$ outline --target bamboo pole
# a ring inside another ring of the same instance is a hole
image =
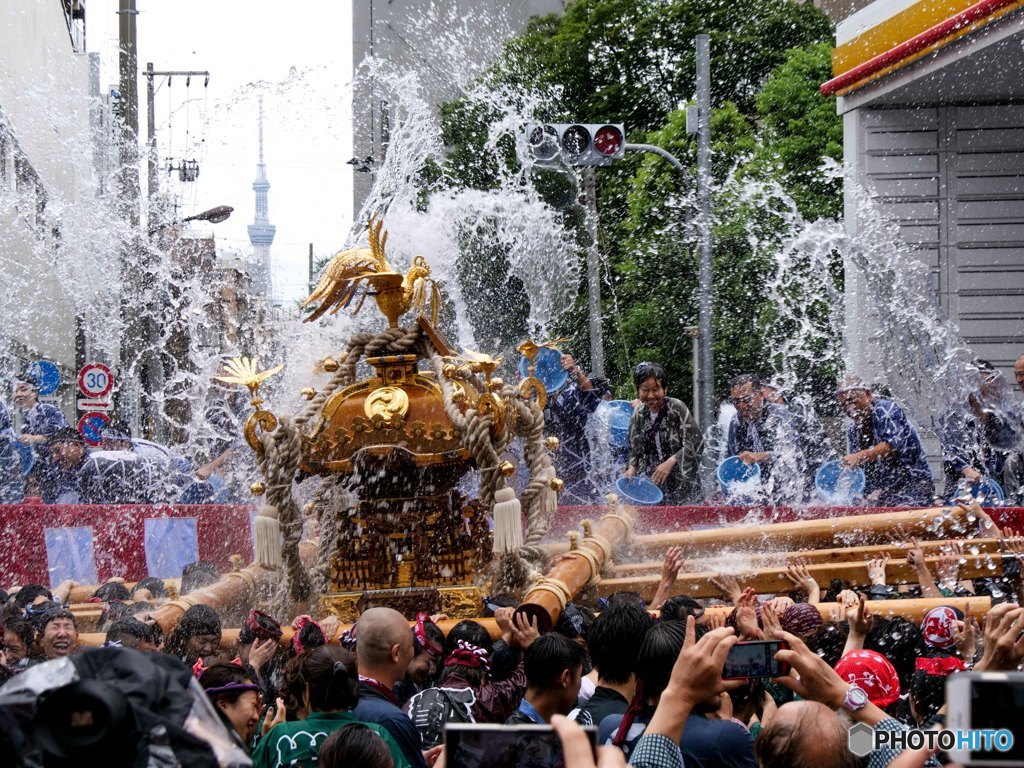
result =
[[[576,549],[568,551],[555,561],[547,574],[536,582],[524,597],[516,612],[537,620],[541,632],[549,631],[553,627],[566,603],[574,599],[582,589],[600,579],[601,570],[606,562],[610,561],[614,551],[629,540],[634,522],[631,512],[617,506],[617,502],[611,497],[610,506],[613,510],[591,527],[584,522],[584,536]]]
[[[846,562],[808,565],[808,572],[820,586],[827,586],[832,578],[860,585],[868,585],[867,562]],[[734,575],[741,588],[751,587],[759,594],[772,594],[792,591],[796,588],[787,578],[786,568],[767,568]],[[647,601],[653,599],[660,581],[660,574],[604,579],[597,586],[598,594],[605,597],[620,591],[636,591]],[[680,574],[671,592],[698,598],[720,597],[722,592],[711,583],[711,579],[718,576],[719,572]],[[987,554],[964,555],[959,571],[960,579],[997,576],[1002,574],[1000,558]],[[888,560],[885,568],[887,584],[917,583],[917,570],[908,564],[905,558]],[[925,557],[928,564],[938,563],[939,557]]]
[[[926,613],[935,607],[950,606],[963,611],[969,603],[973,617],[982,618],[991,608],[991,598],[987,596],[929,599],[907,599],[872,601],[866,601],[866,608],[877,615],[888,617],[901,617],[919,624]],[[238,648],[239,629],[225,629],[222,634],[221,649],[226,653],[233,654]],[[106,639],[103,633],[81,633],[79,637],[79,647],[101,646]],[[483,625],[488,631],[492,639],[497,639],[501,633],[493,618],[478,618],[473,620]],[[733,605],[717,605],[706,608],[705,615],[726,617],[733,611]],[[842,606],[838,603],[821,603],[815,605],[825,621],[829,621],[833,610],[839,610]],[[437,622],[446,635],[460,621],[454,620],[444,620]],[[287,646],[291,641],[293,629],[284,626],[280,646]],[[352,625],[341,625],[330,642],[334,642],[346,631],[351,629]]]
[[[236,628],[227,628],[222,631],[221,648],[226,652],[233,652],[238,648],[240,629]],[[105,633],[79,633],[79,646],[101,646],[105,640]],[[499,639],[502,632],[493,618],[475,618],[474,621],[482,625],[488,632],[493,640]],[[455,619],[442,619],[436,623],[446,635],[458,624],[463,620]],[[289,626],[284,626],[279,644],[284,647],[289,645],[294,634],[294,630]],[[341,624],[328,642],[336,643],[344,633],[352,629],[353,625],[349,624]],[[411,628],[416,622],[409,622]]]
[[[70,603],[83,603],[87,602],[101,585],[79,585],[70,590],[68,601]],[[180,587],[180,579],[164,579],[163,582],[167,588],[170,596],[178,596]],[[123,582],[129,591],[133,590],[138,582]]]
[[[763,551],[806,548],[819,549],[829,546],[880,544],[890,543],[894,528],[901,527],[905,535],[923,539],[963,537],[973,530],[961,509],[954,507],[880,513],[769,524],[759,524],[721,528],[639,535],[633,538],[633,552],[658,557],[670,546],[682,547],[684,557],[695,558],[726,549],[744,548]],[[556,556],[569,550],[568,542],[554,542],[547,547],[549,553]]]
[[[722,567],[722,561],[730,557],[734,557],[755,566],[771,567],[784,565],[798,558],[806,560],[809,564],[836,563],[863,559],[865,561],[888,554],[893,557],[902,556],[907,547],[902,541],[895,543],[814,550],[800,550],[783,552],[751,553],[722,552],[718,557],[695,558],[687,561],[686,566],[691,572],[712,571]],[[652,572],[661,572],[662,561],[652,561],[611,565],[606,571],[615,578],[630,575],[640,575]],[[972,554],[999,554],[999,538],[964,539],[965,548]],[[917,542],[926,554],[949,546],[949,539]]]

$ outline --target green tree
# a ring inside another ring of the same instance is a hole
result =
[[[816,86],[831,77],[831,44],[823,42],[788,51],[785,62],[773,71],[756,99],[758,114],[763,126],[757,163],[763,173],[771,173],[769,166],[776,165],[779,179],[806,218],[839,217],[842,209],[842,179],[820,173],[819,167],[826,157],[841,163],[843,150],[841,118],[837,115],[834,100],[822,95]]]

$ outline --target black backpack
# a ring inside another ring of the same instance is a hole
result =
[[[452,689],[435,687],[427,689],[413,696],[407,706],[408,715],[422,737],[424,749],[429,749],[441,743],[443,739],[444,727],[446,723],[475,723],[471,708],[476,700],[474,692],[471,688]]]

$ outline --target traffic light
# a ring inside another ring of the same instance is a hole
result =
[[[612,160],[623,157],[625,149],[625,132],[623,124],[540,124],[528,128],[526,136],[531,156],[538,162],[547,163],[553,162],[560,157],[565,164],[575,166],[609,166]]]

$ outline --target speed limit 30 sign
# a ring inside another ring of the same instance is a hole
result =
[[[85,397],[99,400],[105,398],[112,390],[114,383],[114,377],[109,368],[104,364],[92,362],[82,367],[78,373],[77,380],[79,389]]]

